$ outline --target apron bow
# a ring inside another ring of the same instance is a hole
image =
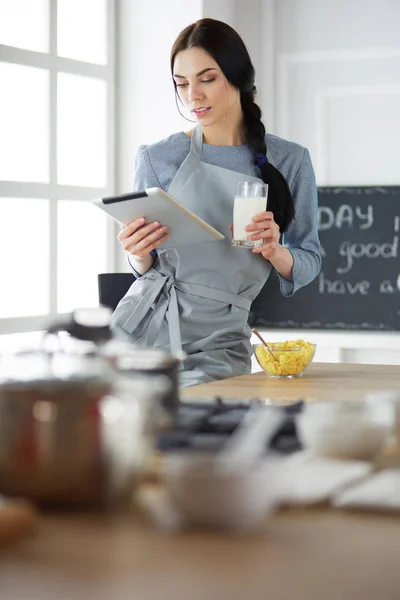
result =
[[[250,311],[251,301],[239,295],[201,285],[177,281],[173,275],[163,275],[154,269],[150,269],[140,278],[150,281],[140,300],[123,326],[131,335],[135,342],[138,338],[136,331],[141,321],[148,315],[149,311],[154,309],[154,313],[151,319],[145,335],[146,347],[153,347],[161,328],[165,315],[168,322],[170,346],[172,355],[182,355],[182,344],[179,314],[179,309],[176,289],[190,294],[236,306],[245,310]]]

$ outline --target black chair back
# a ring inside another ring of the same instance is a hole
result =
[[[114,310],[120,301],[126,293],[136,278],[130,273],[103,273],[98,275],[98,287],[99,303]]]

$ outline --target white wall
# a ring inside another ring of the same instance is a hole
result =
[[[399,44],[399,16],[400,4],[398,0],[339,0],[275,0],[276,12],[276,25],[279,29],[279,33],[276,37],[276,48],[278,52],[316,51],[343,48],[352,48],[382,46],[394,46]]]
[[[176,107],[169,63],[170,50],[178,34],[184,27],[202,16],[202,0],[151,0],[119,0],[117,20],[117,98],[116,102],[117,122],[117,171],[116,175],[117,192],[125,192],[132,189],[134,170],[134,156],[139,145],[152,143],[168,135],[185,127],[185,121],[180,117]]]
[[[277,134],[302,143],[310,149],[319,185],[397,185],[400,181],[398,162],[398,144],[400,137],[400,2],[396,0],[336,0],[330,3],[318,0],[275,0],[275,28],[277,32],[274,54],[275,72],[275,129]]]
[[[202,5],[202,17],[217,19],[223,21],[233,27],[235,27],[235,8],[236,3],[235,0],[203,0]]]
[[[305,145],[310,149],[319,185],[400,185],[399,157],[400,123],[400,2],[396,0],[335,0],[331,2],[323,0],[263,0],[262,26],[266,29],[273,20],[274,39],[271,52],[264,54],[261,62],[269,63],[269,80],[261,73],[260,87],[266,92],[265,99],[272,107],[269,129],[277,134]],[[318,342],[316,360],[400,364],[400,333],[358,332],[280,331],[266,334],[271,339],[304,337]],[[272,72],[274,87],[270,87]],[[253,28],[258,26],[253,17]],[[251,32],[251,23],[246,27]]]

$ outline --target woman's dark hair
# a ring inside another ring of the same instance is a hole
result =
[[[198,47],[203,49],[212,56],[224,74],[229,83],[240,91],[241,106],[243,111],[246,142],[253,148],[254,162],[260,170],[262,180],[269,185],[268,204],[268,209],[273,212],[275,221],[279,226],[281,232],[285,232],[295,215],[294,203],[288,185],[282,174],[272,165],[266,159],[267,148],[265,138],[265,128],[261,119],[261,110],[254,100],[256,94],[255,79],[255,71],[245,44],[237,32],[224,22],[208,18],[204,18],[186,27],[178,36],[171,51],[170,63],[172,74],[176,55],[180,52],[191,47]],[[176,84],[174,80],[175,90],[177,92]]]

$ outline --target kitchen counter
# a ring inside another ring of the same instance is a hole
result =
[[[0,599],[5,600],[25,600],[29,598],[41,600],[84,600],[88,599],[143,600],[259,600],[331,600],[359,598],[363,600],[398,600],[400,593],[400,577],[398,563],[400,543],[400,517],[370,513],[354,513],[324,508],[282,510],[266,521],[264,529],[255,535],[239,536],[209,532],[172,533],[158,529],[139,509],[132,507],[129,511],[115,515],[49,514],[40,516],[36,534],[14,546],[3,549],[0,555]],[[314,364],[300,380],[267,379],[263,372],[187,389],[183,392],[186,398],[217,395],[235,398],[264,397],[287,399],[326,397],[345,399],[362,396],[373,389],[400,389],[400,371],[399,367],[332,364]]]
[[[98,600],[205,600],[257,600],[331,600],[346,599],[379,600],[398,600],[400,584],[398,561],[400,533],[400,519],[375,515],[350,514],[320,509],[283,511],[266,523],[265,530],[258,535],[239,538],[215,533],[196,533],[176,534],[160,531],[133,513],[116,517],[71,515],[65,516],[52,514],[41,518],[36,536],[2,552],[0,556],[0,597],[4,600],[85,600],[91,598]]]
[[[400,390],[400,366],[388,365],[374,365],[339,363],[312,363],[302,377],[290,379],[284,378],[270,378],[263,372],[250,374],[184,389],[182,395],[186,399],[196,397],[219,396],[225,398],[273,398],[283,400],[310,399],[348,400],[355,399],[363,399],[366,394],[373,391],[382,390]]]

